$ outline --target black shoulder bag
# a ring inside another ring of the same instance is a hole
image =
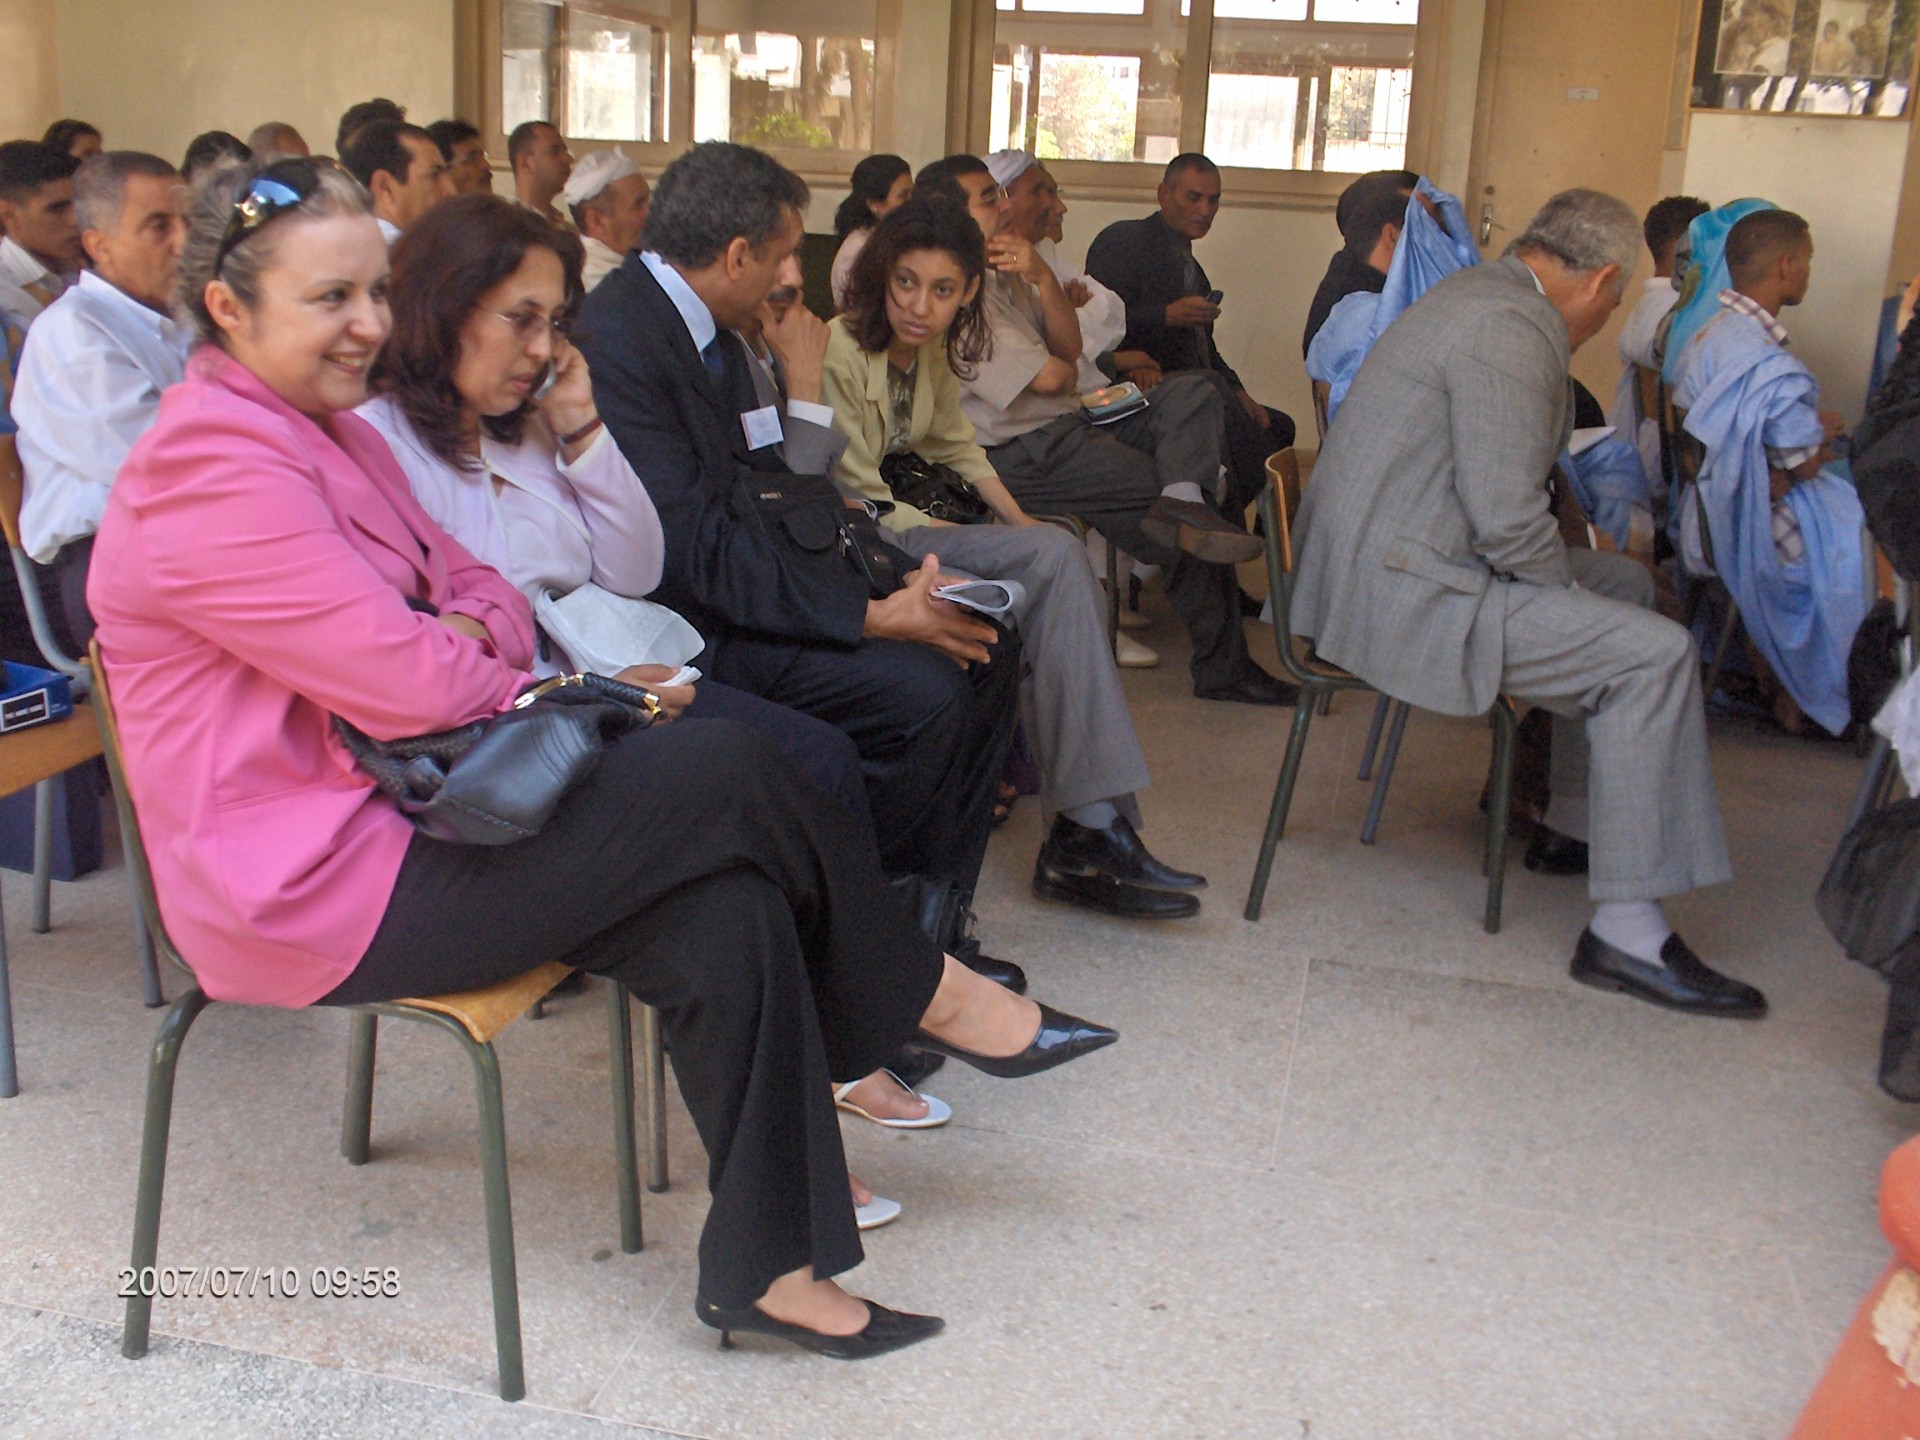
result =
[[[934,519],[959,524],[988,523],[992,518],[991,511],[972,483],[948,465],[929,461],[909,450],[887,454],[880,462],[880,474],[897,502],[917,509]]]
[[[658,698],[649,692],[591,673],[544,680],[521,693],[512,709],[451,730],[395,741],[376,741],[336,715],[332,723],[353,758],[423,834],[452,844],[503,845],[537,835],[564,797],[595,770],[605,745],[634,729],[648,727],[660,711]]]

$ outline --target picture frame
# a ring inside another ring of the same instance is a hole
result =
[[[1691,97],[1692,109],[1842,118],[1899,119],[1907,116],[1915,83],[1916,34],[1920,32],[1920,0],[1702,0]]]

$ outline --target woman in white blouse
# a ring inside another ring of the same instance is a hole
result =
[[[580,243],[532,213],[488,194],[445,201],[411,227],[391,251],[393,332],[374,369],[375,397],[357,412],[385,437],[424,510],[477,558],[505,575],[534,605],[545,594],[568,595],[589,582],[620,597],[643,598],[661,579],[664,539],[657,514],[642,482],[598,419],[586,360],[565,338],[569,315],[582,292]],[[858,754],[850,738],[832,725],[715,682],[701,681],[685,719],[727,719],[750,725],[781,746],[872,831]],[[949,1118],[949,1108],[883,1070],[841,1090],[842,1107],[893,1125],[923,1127]],[[543,633],[535,664],[538,674],[560,674],[579,667]],[[899,1213],[892,1201],[876,1201],[855,1182],[863,1220],[879,1224]],[[637,683],[666,681],[671,667],[652,665],[628,674]]]

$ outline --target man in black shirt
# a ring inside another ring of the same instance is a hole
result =
[[[1386,267],[1373,265],[1368,258],[1379,238],[1378,203],[1383,197],[1397,196],[1402,205],[1413,192],[1419,177],[1407,170],[1375,171],[1359,177],[1343,191],[1337,203],[1335,220],[1345,243],[1333,256],[1311,303],[1302,342],[1303,358],[1336,304],[1351,293],[1381,293],[1386,280]],[[1365,219],[1371,224],[1371,233],[1361,233],[1369,227],[1357,223]]]
[[[1227,417],[1231,480],[1227,497],[1227,514],[1238,519],[1265,482],[1265,457],[1292,444],[1296,429],[1292,418],[1255,400],[1217,348],[1212,327],[1222,309],[1211,282],[1191,250],[1194,242],[1208,234],[1220,207],[1221,182],[1217,166],[1203,154],[1185,153],[1170,161],[1158,188],[1159,212],[1138,220],[1114,222],[1095,239],[1087,255],[1087,273],[1120,296],[1127,306],[1127,330],[1117,352],[1141,351],[1160,372],[1193,371],[1208,375],[1222,391]]]

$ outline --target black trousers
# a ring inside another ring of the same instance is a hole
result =
[[[725,682],[833,725],[849,737],[859,752],[883,867],[890,875],[925,875],[954,882],[964,894],[974,891],[986,848],[997,780],[1004,767],[1018,707],[1021,649],[1017,633],[998,626],[1002,631],[990,664],[961,668],[943,654],[920,643],[869,638],[852,651],[767,645],[734,638],[721,650],[716,668]]]
[[[820,1278],[842,1273],[862,1260],[830,1086],[876,1070],[912,1035],[939,982],[943,958],[881,874],[856,822],[765,738],[731,721],[663,725],[623,737],[536,837],[499,847],[456,846],[416,836],[406,855],[378,932],[353,974],[319,1003],[343,1004],[479,988],[553,959],[615,978],[644,1002],[658,1007],[679,1086],[709,1155],[710,1210],[700,1241],[700,1295],[726,1307],[752,1303],[778,1276],[810,1264]]]
[[[1272,454],[1293,445],[1297,428],[1291,416],[1264,405],[1270,425],[1263,429],[1246,411],[1225,376],[1210,370],[1195,372],[1206,376],[1218,389],[1225,408],[1227,485],[1221,508],[1236,523],[1245,523],[1247,509],[1254,503],[1266,482],[1265,461]]]
[[[91,535],[63,546],[48,567],[57,580],[61,605],[60,611],[52,616],[57,637],[70,645],[68,654],[83,660],[96,627],[86,601],[86,586],[94,540]],[[65,636],[59,635],[62,619],[65,625]]]
[[[682,720],[735,720],[759,732],[791,757],[809,778],[840,800],[871,840],[873,829],[860,753],[850,737],[833,725],[717,681],[703,680],[697,687],[694,703],[682,714]]]

